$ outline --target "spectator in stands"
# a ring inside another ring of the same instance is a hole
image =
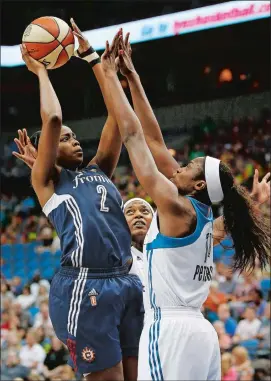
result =
[[[212,322],[217,320],[218,318],[217,312],[218,310],[218,306],[221,304],[226,302],[227,300],[226,295],[220,292],[219,291],[218,286],[218,282],[216,281],[212,281],[209,292],[209,294],[204,304],[205,312],[206,310],[208,320]]]
[[[221,321],[217,321],[213,323],[213,325],[217,333],[219,341],[219,345],[222,353],[230,349],[232,344],[232,342],[231,338],[225,331],[225,327],[223,322]]]
[[[31,316],[28,310],[23,309],[22,304],[15,300],[13,304],[12,305],[12,309],[15,315],[18,317],[19,321],[19,326],[24,329],[26,329],[30,327]]]
[[[25,222],[23,232],[23,238],[24,242],[31,242],[36,240],[37,239],[37,235],[36,230],[37,232],[37,227],[38,217],[31,215],[32,216],[28,216]]]
[[[30,368],[33,373],[42,374],[43,368],[43,363],[47,354],[45,352],[41,345],[37,343],[36,334],[34,329],[30,329],[32,330],[29,330],[26,336],[26,344],[21,347],[20,354],[21,365]]]
[[[229,353],[223,353],[221,357],[221,373],[222,381],[238,381],[238,377],[237,372],[234,367],[233,364],[233,356]]]
[[[226,294],[228,299],[232,299],[234,298],[234,294],[237,283],[236,275],[232,270],[232,269],[222,263],[220,265],[220,270],[222,274],[221,273],[222,276],[219,281],[219,291],[225,294]]]
[[[269,359],[258,359],[254,361],[253,360],[254,376],[254,380],[252,381],[270,381],[270,376],[271,372],[270,361]]]
[[[41,285],[45,287],[47,287],[46,288],[49,294],[50,285],[47,279],[41,279],[40,272],[37,270],[33,278],[30,282],[30,287],[32,295],[35,297],[35,301],[37,299],[39,291],[39,289]]]
[[[67,350],[62,343],[57,337],[53,336],[51,339],[51,348],[46,357],[44,363],[46,370],[50,371],[56,368],[61,365],[65,365],[67,362],[68,356],[68,352]]]
[[[54,332],[51,320],[49,316],[49,312],[48,303],[47,301],[43,301],[40,305],[40,312],[39,312],[35,315],[33,327],[36,328],[43,327],[46,336],[50,336],[54,335]]]
[[[44,252],[45,251],[50,251],[53,253],[60,249],[60,241],[58,237],[54,234],[54,230],[49,224],[48,226],[44,226],[40,231],[40,232],[37,238],[39,242],[40,241],[41,241],[41,245],[36,248],[36,252],[39,254]]]
[[[4,234],[3,233],[4,237],[2,239],[2,243],[5,243],[12,244],[20,242],[21,238],[21,234],[22,222],[23,222],[22,217],[21,217],[17,215],[13,215],[11,221],[11,222],[7,227]]]
[[[5,300],[9,300],[11,302],[13,301],[14,297],[13,293],[11,292],[9,284],[5,281],[1,281],[1,311],[3,308],[3,306],[5,302]]]
[[[17,380],[15,379],[19,378],[22,380],[29,376],[30,372],[30,369],[26,366],[20,364],[20,359],[18,355],[15,351],[11,350],[7,353],[7,357],[4,363],[2,364],[1,369],[1,380]]]
[[[50,371],[46,372],[44,372],[44,375],[51,380],[64,381],[68,381],[66,380],[72,381],[76,379],[75,375],[72,369],[69,365],[61,365],[56,368]]]
[[[246,340],[256,338],[258,332],[261,325],[261,321],[256,317],[256,312],[254,307],[248,306],[245,311],[244,316],[245,318],[238,323],[236,330],[235,335],[233,338],[234,343],[239,343]]]
[[[27,285],[23,287],[23,289],[22,294],[17,297],[16,300],[17,303],[21,304],[21,305],[23,309],[27,309],[33,305],[35,301],[35,297],[31,294],[30,286]]]
[[[16,331],[9,331],[6,336],[5,340],[3,340],[1,347],[1,360],[2,364],[6,362],[6,360],[8,357],[9,351],[11,351],[11,350],[15,352],[15,354],[19,355],[20,347],[19,338]]]
[[[218,308],[218,316],[220,321],[224,323],[225,327],[225,332],[232,337],[233,336],[234,336],[237,325],[237,323],[235,319],[230,316],[230,309],[228,305],[229,304],[220,304]]]
[[[258,355],[262,356],[266,356],[270,355],[270,342],[271,338],[270,333],[270,327],[271,323],[270,316],[270,302],[266,304],[263,318],[258,332],[256,336],[256,337],[259,341],[259,348]]]
[[[261,318],[264,314],[267,302],[264,300],[263,296],[263,292],[259,289],[253,289],[251,293],[251,302],[253,302],[256,307],[256,311],[257,317]]]
[[[255,276],[255,271],[254,271],[250,273],[242,273],[238,278],[238,280],[235,291],[234,293],[235,297],[229,304],[234,318],[237,318],[242,315],[248,302],[250,301],[251,297],[251,293],[254,289],[258,288],[258,283]]]
[[[11,290],[15,296],[16,296],[20,295],[23,289],[22,281],[20,277],[16,276],[11,280],[10,285]]]
[[[237,372],[238,377],[238,381],[252,381],[253,379],[253,374],[254,372],[249,359],[247,350],[243,347],[241,346],[237,346],[232,350],[233,362],[235,368]]]
[[[41,284],[39,286],[38,294],[36,298],[36,306],[40,306],[42,302],[47,301],[48,301],[49,297],[49,294],[48,289],[45,285]]]
[[[4,310],[2,311],[1,312],[1,338],[6,337],[7,334],[9,329],[10,329],[10,311],[8,310]]]

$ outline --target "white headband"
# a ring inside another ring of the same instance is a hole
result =
[[[219,170],[220,160],[217,159],[212,157],[207,156],[205,160],[205,176],[207,187],[207,189],[210,200],[213,204],[221,202],[224,198],[224,196],[221,184]]]
[[[129,200],[124,204],[124,211],[131,203],[136,202],[141,202],[151,210],[152,215],[154,215],[154,211],[151,205],[145,200],[141,198],[133,198]]]

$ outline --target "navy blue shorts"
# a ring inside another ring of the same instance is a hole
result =
[[[103,370],[114,366],[125,356],[138,356],[139,340],[143,326],[144,312],[143,306],[142,285],[138,276],[125,273],[121,275],[112,274],[94,274],[83,268],[62,267],[54,277],[51,284],[49,302],[50,315],[56,335],[68,347],[74,370],[82,374]]]

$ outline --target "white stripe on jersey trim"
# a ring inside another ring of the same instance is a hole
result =
[[[83,294],[88,272],[88,268],[80,268],[80,271],[78,275],[78,278],[75,280],[73,290],[71,302],[69,310],[67,328],[69,333],[76,337],[76,336],[78,321]]]
[[[51,197],[45,204],[42,209],[45,215],[48,217],[49,214],[55,209],[63,202],[71,197],[69,194],[57,195],[55,192]]]
[[[83,227],[82,219],[79,207],[74,198],[70,195],[66,194],[62,195],[57,195],[55,192],[51,197],[46,203],[43,208],[43,211],[48,218],[48,215],[62,203],[65,202],[68,209],[72,216],[75,228],[75,233],[77,244],[77,248],[72,252],[71,257],[72,265],[75,267],[82,267],[84,239],[82,225]]]
[[[77,243],[77,247],[71,254],[71,260],[74,267],[80,267],[78,261],[78,254],[81,244],[81,240],[78,233],[79,229],[78,222],[76,219],[76,218],[75,214],[70,205],[69,200],[66,200],[65,202],[67,207],[69,211],[72,216],[75,227],[75,235]]]
[[[73,266],[78,267],[82,267],[83,252],[84,240],[82,228],[82,220],[80,211],[78,206],[76,202],[73,197],[69,197],[71,198],[65,201],[66,205],[72,216],[75,227],[75,234],[78,245],[76,249],[71,255]]]

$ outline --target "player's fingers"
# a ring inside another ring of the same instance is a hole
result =
[[[104,58],[108,58],[110,53],[110,49],[108,40],[107,39],[106,44],[104,55]]]
[[[20,143],[23,145],[24,145],[24,139],[22,130],[19,129],[18,131],[18,135]]]
[[[17,146],[20,153],[23,154],[24,154],[24,148],[21,143],[16,137],[14,140],[14,141]]]
[[[254,176],[254,182],[258,182],[259,178],[259,173],[258,169],[255,169]]]
[[[114,57],[116,57],[118,54],[119,46],[119,42],[120,36],[118,36],[118,37],[115,44],[114,45],[112,52]]]
[[[27,133],[26,129],[23,129],[23,135],[24,145],[27,145],[28,141],[27,140]]]
[[[113,51],[118,44],[119,38],[119,37],[122,33],[122,29],[121,27],[115,35],[112,42],[110,47],[110,51]]]
[[[132,54],[132,50],[130,42],[129,43],[128,52],[130,57]]]
[[[129,40],[130,32],[128,32],[125,37],[124,44],[127,50],[129,47]]]
[[[83,40],[83,36],[78,33],[74,31],[73,30],[73,35],[74,35],[78,38],[79,42]]]
[[[124,56],[123,58],[124,54],[124,52],[122,49],[118,51],[119,62],[123,64],[124,64]]]
[[[123,39],[123,37],[124,36],[120,35],[119,42],[119,50],[125,51],[125,47]]]
[[[22,59],[25,61],[26,56],[23,49],[22,45],[20,45],[20,48]]]
[[[23,155],[18,153],[14,151],[13,150],[12,154],[19,159],[24,161],[24,156]]]
[[[267,182],[270,177],[270,172],[269,172],[263,177],[262,181],[263,181]]]
[[[73,30],[82,36],[82,32],[81,31],[75,22],[75,21],[72,17],[70,20]]]

